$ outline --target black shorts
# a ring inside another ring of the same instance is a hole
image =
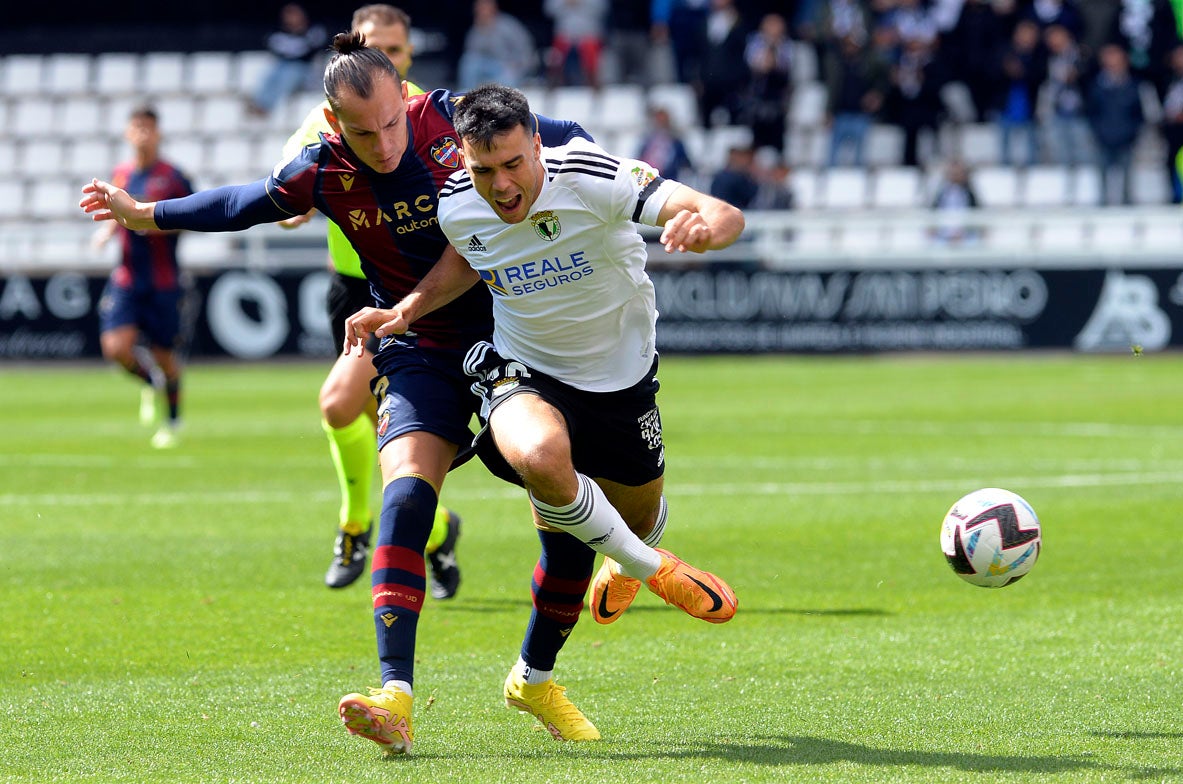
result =
[[[375,306],[375,302],[368,281],[363,278],[350,277],[333,270],[326,298],[326,304],[337,354],[342,353],[345,336],[345,319],[365,307]],[[366,347],[372,353],[376,353],[379,341],[372,337],[367,340]]]
[[[550,376],[499,356],[489,343],[480,343],[470,351],[465,362],[465,372],[478,379],[472,390],[482,398],[482,420],[505,399],[522,392],[535,393],[563,414],[570,435],[573,462],[577,471],[592,478],[601,478],[632,487],[644,485],[662,476],[665,467],[660,415],[656,402],[658,361],[656,357],[648,373],[632,387],[612,392],[592,392],[578,389]],[[483,430],[479,438],[487,438],[487,432]]]

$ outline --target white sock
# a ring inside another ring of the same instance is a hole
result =
[[[655,548],[660,544],[665,530],[668,513],[668,508],[666,500],[663,494],[659,500],[659,508],[655,524],[648,534],[642,539],[643,543],[651,547]],[[609,567],[613,573],[618,575],[622,574],[620,566],[617,562],[610,560]]]
[[[393,687],[409,695],[413,696],[413,692],[411,684],[409,682],[401,680],[393,680],[385,683],[383,688],[388,689]]]
[[[547,523],[571,534],[594,550],[617,561],[621,574],[643,580],[652,576],[661,565],[661,555],[634,534],[618,512],[609,502],[598,485],[582,474],[577,474],[579,489],[573,503],[562,507],[554,507],[539,501],[531,495],[531,500],[540,517]]]
[[[519,658],[514,666],[514,671],[530,685],[537,685],[545,682],[553,678],[553,670],[541,670],[530,667],[519,655]]]

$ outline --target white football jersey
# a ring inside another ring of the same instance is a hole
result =
[[[494,344],[501,356],[519,361],[579,389],[600,392],[628,388],[645,376],[654,361],[657,313],[653,285],[645,272],[646,244],[634,224],[656,225],[660,210],[679,183],[661,178],[655,169],[642,161],[611,156],[592,143],[579,138],[564,146],[541,150],[546,172],[544,184],[528,218],[517,224],[505,224],[475,189],[466,170],[452,175],[439,193],[439,223],[452,245],[464,256],[493,294]]]

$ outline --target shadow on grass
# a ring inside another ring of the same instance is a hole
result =
[[[1179,739],[1183,738],[1183,732],[1145,731],[1094,731],[1089,734],[1095,737],[1129,740],[1158,739]]]
[[[788,615],[826,617],[887,617],[895,614],[885,610],[876,608],[848,608],[822,609],[775,607],[755,607],[740,605],[739,615]],[[531,600],[528,594],[520,598],[482,598],[469,601],[439,601],[436,606],[449,612],[462,613],[484,613],[519,609],[531,607]],[[662,605],[633,605],[626,610],[630,614],[658,612],[673,612],[677,610]]]
[[[974,774],[1054,774],[1113,771],[1124,774],[1131,780],[1160,779],[1180,775],[1180,768],[1123,768],[1075,756],[1027,756],[889,749],[817,737],[787,735],[755,738],[750,742],[697,744],[669,750],[615,752],[596,745],[579,746],[579,758],[598,758],[624,761],[641,760],[688,760],[699,759],[756,765],[812,767],[840,763],[891,768],[913,767],[934,769],[947,768]],[[557,748],[551,751],[539,749],[516,749],[511,756],[514,760],[554,758]],[[562,752],[574,751],[566,743]]]

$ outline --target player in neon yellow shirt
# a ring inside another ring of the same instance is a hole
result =
[[[371,362],[357,362],[355,357],[343,358],[339,355],[321,387],[319,398],[323,428],[327,435],[342,495],[334,557],[324,579],[330,588],[344,587],[356,581],[364,572],[372,518],[370,498],[377,457],[375,426],[376,404],[369,383],[376,374]],[[373,305],[368,283],[361,270],[359,257],[336,224],[329,220],[327,238],[333,277],[328,297],[328,306],[335,344],[339,353],[344,343],[344,320],[362,307]],[[403,10],[384,4],[372,4],[358,8],[353,15],[352,29],[364,35],[368,46],[384,52],[404,78],[411,65],[413,49],[409,40],[410,18]],[[460,572],[454,555],[461,519],[441,505],[437,508],[433,529],[427,544],[431,594],[438,599],[452,598],[459,586]],[[333,133],[324,115],[327,101],[311,110],[298,130],[285,142],[283,157],[288,159],[308,144],[316,142],[320,133]],[[307,222],[312,213],[280,223],[289,229]],[[408,96],[424,93],[423,89],[407,81]]]

